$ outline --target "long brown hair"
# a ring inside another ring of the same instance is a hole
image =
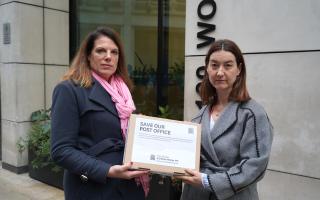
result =
[[[83,41],[80,46],[80,47],[75,56],[67,73],[63,76],[63,80],[71,80],[78,84],[79,84],[83,87],[87,88],[92,85],[92,81],[91,68],[89,63],[88,58],[92,51],[94,47],[94,42],[103,35],[111,39],[117,46],[119,50],[119,58],[115,74],[121,77],[131,91],[133,87],[132,81],[130,80],[128,72],[125,61],[124,50],[122,43],[119,36],[117,32],[112,29],[108,27],[98,27],[97,29],[89,33]]]
[[[229,100],[240,102],[244,102],[249,100],[250,98],[247,88],[246,83],[246,67],[243,55],[239,47],[231,40],[224,39],[222,40],[218,40],[213,43],[210,47],[205,58],[205,73],[200,88],[200,94],[203,104],[211,104],[216,105],[218,98],[216,90],[212,85],[209,80],[207,69],[209,62],[210,57],[212,53],[222,50],[227,51],[231,53],[235,56],[237,65],[240,70],[240,74],[238,75],[237,79],[234,84],[231,92],[229,96]]]

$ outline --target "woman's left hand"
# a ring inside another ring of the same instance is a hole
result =
[[[184,182],[191,185],[199,187],[203,186],[202,185],[202,180],[201,173],[194,170],[188,169],[185,170],[185,171],[187,175],[184,175],[174,176],[174,178],[179,179],[180,179]]]

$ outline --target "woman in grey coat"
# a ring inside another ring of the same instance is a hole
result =
[[[200,95],[204,106],[192,121],[202,124],[201,155],[200,172],[187,169],[186,172],[189,176],[182,176],[177,178],[182,179],[185,183],[181,199],[184,200],[236,200],[255,200],[259,199],[257,191],[257,182],[262,179],[266,170],[270,154],[272,139],[272,126],[265,111],[262,106],[252,99],[250,97],[246,87],[246,68],[244,59],[240,49],[235,43],[229,40],[218,40],[212,44],[205,58],[205,74],[200,89]]]

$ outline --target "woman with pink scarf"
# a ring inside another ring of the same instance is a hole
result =
[[[65,169],[64,178],[64,184],[65,200],[79,199],[102,200],[110,199],[115,200],[143,200],[148,192],[148,171],[134,171],[130,170],[132,163],[122,164],[129,116],[136,109],[130,91],[132,84],[129,78],[125,63],[123,47],[117,33],[111,29],[103,27],[91,32],[82,43],[73,61],[69,70],[65,75],[62,82],[55,87],[53,94],[51,115],[52,119],[51,150],[53,160]]]

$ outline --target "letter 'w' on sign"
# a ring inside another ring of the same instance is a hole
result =
[[[197,44],[197,48],[201,48],[211,44],[211,43],[215,41],[215,38],[211,37],[207,35],[205,34],[207,34],[214,31],[216,27],[214,24],[210,24],[201,22],[198,22],[198,27],[202,27],[205,28],[201,31],[197,33],[197,38],[204,40],[206,40],[201,43]]]

